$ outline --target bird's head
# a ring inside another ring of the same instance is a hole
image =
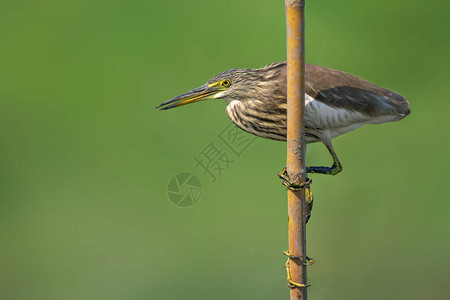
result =
[[[160,110],[164,110],[185,105],[188,104],[205,100],[218,99],[223,99],[228,101],[244,99],[249,87],[252,83],[252,78],[251,74],[255,70],[247,69],[231,69],[218,74],[212,78],[205,84],[199,87],[168,100],[156,107]]]

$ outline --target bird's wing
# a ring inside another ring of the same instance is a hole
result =
[[[314,65],[306,65],[306,82],[305,86],[307,97],[306,96],[305,119],[306,125],[315,128],[322,129],[341,128],[351,126],[361,126],[366,123],[380,123],[397,120],[409,114],[409,103],[401,95],[389,90],[375,85],[367,81],[353,75],[340,71]]]
[[[306,83],[305,87],[307,95],[329,106],[336,108],[340,108],[361,113],[370,117],[377,117],[385,115],[394,115],[405,116],[409,114],[409,104],[407,100],[400,95],[390,90],[378,86],[351,74],[345,72],[314,65],[306,65]]]

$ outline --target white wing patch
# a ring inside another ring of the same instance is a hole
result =
[[[377,124],[396,120],[399,116],[391,115],[385,115],[376,117],[372,117],[358,112],[329,106],[307,95],[306,94],[305,103],[305,123],[306,127],[320,129],[327,132],[330,138],[332,138],[356,129],[366,124]]]

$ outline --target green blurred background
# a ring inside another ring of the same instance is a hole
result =
[[[235,67],[258,67],[285,59],[285,22],[284,1],[117,1],[2,1],[0,8],[0,299],[288,299],[282,250],[287,249],[287,220],[286,193],[275,173],[285,165],[285,143],[256,139],[231,165],[213,184],[193,160],[212,141],[220,146],[219,133],[230,123],[222,101],[206,102],[160,113],[153,108],[163,101],[198,86],[220,71]],[[411,102],[412,114],[401,122],[363,128],[334,140],[336,149],[344,165],[344,172],[335,177],[313,175],[313,190],[316,198],[312,218],[308,226],[308,254],[319,261],[309,269],[310,299],[445,299],[450,292],[450,245],[448,183],[449,154],[448,95],[450,36],[449,1],[325,1],[307,1],[307,62],[347,71],[402,94]],[[181,171],[196,174],[204,187],[200,201],[192,207],[181,209],[169,202],[166,191],[170,179]],[[308,163],[325,164],[332,162],[324,147],[318,144],[308,147]]]

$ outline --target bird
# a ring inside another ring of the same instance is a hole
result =
[[[379,86],[346,72],[311,64],[305,64],[305,101],[304,114],[305,140],[306,144],[318,142],[322,142],[328,150],[333,160],[331,167],[321,166],[310,166],[306,168],[306,173],[315,173],[335,175],[341,172],[343,167],[333,147],[332,139],[361,127],[366,124],[378,124],[401,120],[410,114],[410,106],[408,101],[398,93]],[[173,98],[160,104],[156,109],[165,110],[201,101],[221,99],[227,101],[226,112],[228,116],[237,127],[251,134],[264,138],[281,141],[286,141],[287,131],[287,62],[278,62],[256,69],[244,68],[230,69],[214,76],[203,85]]]

